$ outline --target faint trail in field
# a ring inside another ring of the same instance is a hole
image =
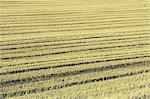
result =
[[[95,30],[108,29],[122,28],[135,27],[140,27],[145,26],[149,26],[150,24],[139,24],[135,25],[131,25],[117,26],[111,26],[107,27],[106,25],[106,27],[102,27],[90,28],[76,29],[64,29],[56,30],[52,30],[46,31],[50,33],[55,32],[63,32],[76,31],[89,30]],[[0,34],[3,35],[12,35],[25,34],[38,33],[44,33],[41,31],[37,31],[35,32],[28,32],[16,33],[12,33]],[[45,32],[45,31],[44,30],[44,32]]]
[[[112,36],[108,36],[108,40],[106,37],[106,39],[102,39],[103,37],[99,37],[101,38],[100,40],[98,36],[97,38],[96,36],[96,40],[94,37],[90,39],[89,38],[89,42],[87,38],[86,40],[88,41],[83,41],[69,42],[71,43],[68,42],[64,43],[66,42],[62,43],[60,43],[56,44],[58,43],[51,44],[47,43],[49,44],[43,44],[49,42],[49,41],[40,42],[36,42],[36,43],[40,43],[40,45],[36,44],[38,45],[31,45],[27,46],[27,42],[25,48],[24,46],[22,47],[18,46],[20,47],[8,47],[8,49],[6,45],[5,48],[1,48],[0,50],[14,50],[18,49],[31,48],[41,47],[48,46],[52,46],[50,47],[54,46],[54,47],[58,46],[67,45],[76,44],[80,44],[85,43],[83,44],[90,43],[94,42],[93,43],[95,42],[99,43],[99,42],[112,41],[116,41],[127,40],[125,41],[132,40],[138,40],[144,38],[145,38],[144,40],[146,40],[146,38],[149,38],[150,38],[149,35],[149,33],[144,33],[142,34],[137,34],[137,35],[135,34],[136,35],[132,34],[127,36],[132,36],[130,37],[126,38],[128,37],[122,38],[115,38],[111,39],[113,38],[110,39],[109,37],[114,37]],[[132,37],[133,36],[137,36],[138,37]],[[139,38],[138,35],[141,36]],[[80,39],[83,40],[85,39]],[[90,40],[93,39],[95,40]],[[125,34],[124,36],[126,36]],[[105,42],[107,43],[109,43],[107,42]],[[11,46],[13,46],[12,44]],[[112,42],[109,42],[110,43]]]
[[[5,57],[0,59],[2,60],[6,60],[13,59],[24,58],[28,58],[31,57],[29,58],[36,57],[45,56],[49,55],[62,54],[70,53],[75,52],[83,51],[92,50],[97,50],[108,49],[119,48],[117,47],[121,48],[119,47],[123,48],[130,47],[139,46],[146,45],[150,45],[149,43],[145,43],[143,44],[139,44],[125,45],[115,46],[105,47],[93,48],[78,50],[64,51],[60,52],[56,52],[44,54],[30,55],[26,56],[22,56],[10,57]]]
[[[98,71],[98,72],[107,70],[111,69],[124,68],[129,66],[133,66],[139,64],[148,64],[149,62],[148,63],[144,62],[137,62],[135,63],[120,64],[116,65],[108,66],[100,68],[96,68],[85,70],[70,72],[68,72],[60,74],[52,74],[40,76],[34,77],[30,77],[22,79],[11,80],[9,81],[4,82],[0,82],[0,88],[3,87],[15,86],[15,85],[19,84],[23,84],[28,83],[41,81],[48,80],[53,78],[62,77],[74,75],[77,75],[83,73],[87,73],[94,72]],[[82,64],[86,64],[87,62],[86,63],[82,63]],[[94,63],[96,62],[92,62],[90,63]],[[72,66],[74,65],[70,65],[68,66]]]
[[[29,69],[23,70],[17,70],[19,71],[15,70],[17,71],[13,71],[2,73],[0,73],[0,77],[2,75],[13,74],[26,72],[35,71],[47,69],[59,68],[66,67],[78,66],[86,64],[91,64],[98,63],[107,62],[112,61],[110,62],[115,61],[121,60],[134,59],[139,58],[150,57],[150,56],[138,56],[140,57],[137,56],[135,57],[131,57],[125,58],[127,57],[123,58],[113,59],[104,60],[100,60],[89,62],[84,62],[73,64],[67,64],[55,66],[44,67],[36,68]],[[96,69],[98,70],[97,67]]]
[[[7,55],[5,54],[9,55],[23,53],[35,51],[41,51],[42,49],[42,51],[55,49],[56,50],[62,48],[64,50],[71,47],[72,48],[81,47],[95,45],[104,45],[110,43],[108,44],[113,44],[120,43],[118,44],[122,43],[133,42],[140,41],[138,40],[142,41],[144,40],[139,40],[142,39],[144,39],[145,42],[146,41],[150,41],[150,39],[145,39],[147,38],[150,38],[148,37],[144,37],[146,38],[139,37],[140,38],[136,40],[133,39],[129,40],[131,39],[127,39],[130,41],[120,41],[122,42],[119,41],[115,42],[117,41],[113,42],[100,43],[102,42],[99,43],[99,41],[94,41],[92,42],[97,42],[97,44],[85,44],[83,43],[85,42],[80,42],[84,44],[76,45],[73,45],[69,46],[59,47],[45,48],[39,48],[33,49],[26,51],[17,51],[13,52],[1,53],[1,55]],[[19,48],[8,48],[10,49],[5,49],[8,50],[15,50]],[[46,47],[50,45],[43,45],[43,47],[47,46]],[[118,39],[121,40],[125,40],[123,39]],[[116,38],[115,40],[117,40]],[[41,45],[40,47],[42,47]],[[30,46],[29,48],[31,48]]]
[[[142,31],[138,30],[140,31],[130,31],[120,32],[120,34],[114,35],[100,36],[96,35],[98,36],[92,36],[84,38],[85,37],[76,38],[69,38],[70,36],[63,36],[49,37],[35,38],[27,39],[29,38],[25,39],[21,39],[22,42],[18,42],[20,41],[20,39],[16,40],[11,40],[4,41],[0,41],[2,43],[2,42],[7,43],[8,41],[8,45],[12,45],[10,44],[13,42],[15,43],[12,44],[13,45],[22,44],[38,43],[46,42],[50,42],[54,43],[55,42],[70,41],[78,40],[87,39],[99,38],[110,37],[121,36],[125,36],[127,32],[127,36],[129,33],[129,36],[133,34],[136,34],[134,35],[139,34],[139,36],[141,32],[142,34],[141,35],[144,33],[148,33],[148,35],[150,30],[140,30]],[[56,40],[53,38],[55,38],[59,38]],[[2,44],[0,46],[4,46],[5,44],[2,45]],[[39,40],[40,41],[35,41],[35,40]],[[55,40],[50,40],[53,39],[54,39]],[[75,36],[77,35],[72,35]],[[69,39],[67,39],[68,37]],[[13,41],[15,41],[17,42],[15,42]]]
[[[143,70],[136,72],[132,72],[124,74],[112,76],[100,78],[88,80],[79,82],[68,83],[60,86],[61,85],[51,86],[46,88],[36,89],[25,91],[10,93],[0,94],[4,97],[8,97],[17,96],[19,95],[22,96],[28,94],[41,92],[50,90],[54,90],[63,88],[68,87],[79,85],[85,84],[92,83],[100,81],[104,81],[111,80],[119,78],[131,76],[138,75],[143,73],[147,73],[150,72],[150,70]]]

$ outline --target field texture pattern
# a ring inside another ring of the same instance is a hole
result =
[[[0,99],[150,99],[150,0],[0,0],[0,75]]]

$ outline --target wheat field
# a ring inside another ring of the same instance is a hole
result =
[[[0,0],[0,68],[0,99],[150,99],[150,0]]]

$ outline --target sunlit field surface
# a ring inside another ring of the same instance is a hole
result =
[[[0,0],[0,59],[0,99],[150,99],[150,0]]]

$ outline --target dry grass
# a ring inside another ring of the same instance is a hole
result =
[[[150,99],[150,31],[150,4],[149,0],[95,0],[93,1],[89,0],[83,1],[85,0],[40,0],[0,0],[0,51],[1,58],[0,63],[0,99],[75,99],[146,99]]]

